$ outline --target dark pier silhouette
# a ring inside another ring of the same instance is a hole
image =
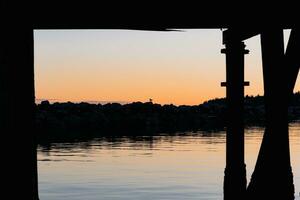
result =
[[[244,119],[243,115],[244,103],[244,86],[249,84],[248,82],[244,82],[244,54],[247,54],[249,51],[245,49],[244,43],[234,38],[227,41],[225,41],[225,47],[221,52],[226,54],[226,82],[221,85],[226,87],[227,111],[227,124],[226,147],[227,150],[226,155],[226,165],[224,181],[224,199],[243,199],[246,187],[246,167],[244,161]]]
[[[287,115],[288,113],[288,105],[289,91],[288,80],[293,78],[288,76],[289,66],[285,64],[284,51],[283,31],[278,29],[261,32],[261,42],[263,65],[264,89],[266,116],[266,126],[264,135],[257,161],[256,166],[247,190],[247,198],[252,199],[264,199],[268,198],[273,199],[285,199],[290,200],[294,199],[294,192],[293,177],[290,160],[288,125]],[[289,88],[294,88],[294,84],[293,86]]]
[[[292,29],[286,53],[284,51],[283,29],[276,28],[265,30],[261,30],[254,34],[260,33],[263,67],[264,92],[266,119],[265,132],[255,168],[248,187],[246,187],[246,174],[244,160],[244,143],[243,120],[243,96],[244,92],[243,88],[244,80],[243,74],[244,66],[243,54],[248,52],[243,49],[243,44],[240,39],[246,39],[252,34],[246,34],[235,37],[242,32],[230,29],[226,30],[223,36],[226,49],[222,51],[226,53],[226,67],[227,79],[226,86],[227,90],[226,95],[228,107],[227,138],[226,164],[224,186],[224,199],[253,199],[257,200],[264,199],[285,199],[290,200],[294,199],[294,190],[292,168],[291,169],[288,129],[288,105],[289,99],[293,91],[300,65],[299,61],[296,57],[300,47],[298,29]]]
[[[35,133],[33,120],[35,109],[34,84],[33,29],[132,29],[139,30],[166,31],[170,29],[199,28],[229,28],[223,32],[223,42],[226,48],[222,51],[226,56],[226,83],[221,84],[226,87],[226,94],[228,106],[226,167],[225,171],[224,194],[224,200],[243,199],[255,200],[264,199],[275,199],[290,200],[294,199],[294,191],[292,170],[290,160],[287,113],[289,97],[293,90],[300,65],[299,52],[300,52],[299,31],[292,26],[290,21],[278,21],[277,26],[271,27],[261,26],[269,24],[262,22],[255,27],[246,26],[253,23],[253,16],[246,19],[243,14],[243,23],[236,23],[242,15],[235,16],[236,20],[226,18],[227,13],[215,11],[215,19],[208,19],[207,13],[197,11],[197,17],[189,16],[183,17],[176,12],[166,18],[165,11],[157,12],[158,5],[150,12],[134,12],[135,16],[128,16],[136,5],[122,7],[123,12],[119,11],[117,19],[111,17],[112,13],[117,12],[114,7],[107,8],[83,2],[79,3],[63,1],[52,1],[48,3],[41,1],[25,1],[19,2],[6,0],[1,2],[0,6],[1,25],[0,44],[0,133],[6,133],[2,143],[7,145],[4,154],[2,166],[6,169],[2,172],[8,176],[2,179],[3,191],[2,196],[8,199],[38,199],[37,168]],[[244,54],[248,53],[242,41],[259,34],[261,38],[266,116],[266,129],[254,172],[248,187],[246,183],[246,171],[244,159],[244,141],[243,108],[244,86],[249,84],[244,81]],[[293,28],[286,52],[284,52],[283,39],[283,32],[284,28]],[[16,154],[9,152],[12,145],[17,146],[18,156],[24,160],[16,159]],[[162,20],[154,20],[153,15],[154,10],[156,16]],[[216,10],[215,5],[206,10]],[[31,188],[20,192],[23,187]]]

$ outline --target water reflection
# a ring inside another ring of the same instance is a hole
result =
[[[182,133],[171,136],[164,134],[141,137],[104,137],[89,141],[84,141],[73,143],[54,143],[41,145],[38,149],[39,171],[39,186],[41,199],[46,200],[64,199],[68,200],[85,199],[89,200],[100,199],[139,199],[152,199],[222,199],[223,174],[225,163],[225,131],[213,132]],[[247,175],[249,179],[255,163],[261,141],[263,130],[259,128],[246,129],[246,149]],[[299,193],[300,181],[300,174],[296,171],[300,166],[299,154],[300,150],[300,123],[291,124],[291,153],[295,178],[296,193]]]
[[[162,143],[174,143],[179,145],[182,144],[190,144],[191,140],[195,139],[202,144],[211,144],[224,143],[225,139],[225,131],[215,132],[200,132],[187,132],[170,135],[165,134],[161,134],[149,136],[134,136],[126,137],[128,136],[118,137],[107,137],[97,138],[90,140],[77,142],[67,143],[56,143],[40,144],[38,147],[38,151],[41,153],[46,153],[58,151],[70,151],[74,152],[79,151],[89,150],[97,148],[118,148],[126,147],[141,149],[152,149]],[[198,140],[199,137],[202,140]]]

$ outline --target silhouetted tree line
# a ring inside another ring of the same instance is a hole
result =
[[[37,105],[36,125],[39,140],[57,140],[90,138],[99,136],[122,135],[147,135],[155,133],[172,133],[182,131],[195,131],[199,130],[224,129],[226,122],[226,102],[224,98],[217,98],[196,106],[189,106],[183,105],[179,106],[171,105],[162,105],[149,102],[144,103],[138,102],[123,105],[116,103],[110,103],[103,105],[99,104],[79,103],[56,103],[50,104],[49,101],[44,101]],[[250,126],[260,126],[264,124],[264,96],[245,96],[245,125]],[[293,95],[289,112],[289,116],[290,120],[297,120],[300,116],[300,92]]]

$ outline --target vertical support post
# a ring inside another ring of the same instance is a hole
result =
[[[299,71],[300,65],[300,61],[299,57],[300,51],[300,29],[296,28],[293,28],[291,31],[290,35],[285,54],[285,62],[284,64],[286,68],[287,66],[288,72],[288,85],[289,95],[292,96],[293,94],[293,92],[296,82]]]
[[[4,175],[1,180],[2,184],[2,196],[8,199],[27,199],[38,200],[37,162],[36,147],[34,124],[35,102],[34,91],[34,73],[33,34],[32,21],[26,17],[31,13],[26,13],[31,3],[26,2],[18,4],[10,1],[2,1],[0,9],[1,22],[0,45],[0,119],[1,146],[5,146],[2,156],[3,163],[1,164]],[[11,16],[20,16],[14,18]]]
[[[247,190],[247,199],[252,200],[278,199],[293,200],[294,198],[294,193],[293,176],[290,161],[289,143],[288,124],[288,101],[289,93],[288,68],[284,64],[284,52],[283,29],[272,29],[274,30],[263,31],[261,34],[261,42],[263,66],[264,92],[266,116],[266,127],[262,143],[255,168],[254,172]]]
[[[221,50],[221,52],[226,54],[226,85],[226,89],[227,111],[227,123],[226,146],[226,165],[224,181],[224,200],[240,199],[244,199],[246,188],[246,167],[244,161],[244,118],[243,114],[244,106],[244,54],[246,54],[250,51],[245,50],[245,46],[243,42],[239,41],[229,41],[225,44],[226,48]]]

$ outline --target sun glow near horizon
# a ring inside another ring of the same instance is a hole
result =
[[[196,105],[210,99],[225,96],[225,88],[220,87],[220,82],[225,80],[225,56],[219,52],[223,47],[222,42],[222,32],[217,29],[192,29],[181,32],[165,32],[121,30],[35,30],[35,51],[36,97],[40,99],[55,99],[59,101],[111,101],[130,102],[139,101],[144,102],[152,98],[156,104]],[[262,73],[260,56],[259,37],[254,37],[245,42],[251,54],[246,55],[245,72],[245,79],[250,82],[250,87],[246,87],[245,92],[249,95],[262,94]],[[300,88],[297,82],[296,91]]]

